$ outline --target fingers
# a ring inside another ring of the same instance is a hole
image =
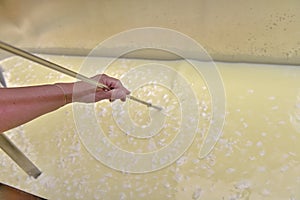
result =
[[[110,93],[110,98],[109,98],[111,102],[115,101],[115,100],[119,99],[124,102],[125,100],[126,102],[126,96],[129,94],[127,90],[122,89],[118,88],[119,89],[114,89],[107,92],[108,93]]]
[[[93,77],[93,79],[99,79],[96,81],[98,81],[103,84],[104,84],[110,88],[112,90],[107,91],[103,90],[98,92],[104,93],[106,93],[101,95],[103,99],[108,99],[112,102],[116,100],[116,99],[120,99],[122,101],[126,101],[126,96],[130,94],[130,91],[126,88],[123,85],[120,80],[114,78],[106,75],[104,74],[103,74]]]

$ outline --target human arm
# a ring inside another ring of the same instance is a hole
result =
[[[0,88],[0,133],[30,121],[40,116],[53,111],[67,104],[74,102],[81,102],[90,103],[99,101],[105,99],[113,100],[118,99],[125,101],[126,97],[130,92],[125,88],[119,80],[113,78],[103,74],[92,78],[108,86],[111,90],[107,91],[88,84],[81,81],[74,83],[58,83],[51,85],[34,86],[14,88]]]

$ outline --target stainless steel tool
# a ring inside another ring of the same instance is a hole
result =
[[[6,84],[6,83],[5,79],[3,75],[3,70],[1,66],[0,67],[0,84],[4,87],[8,86]],[[1,87],[1,86],[0,85],[0,87]]]
[[[30,176],[35,177],[33,178],[38,178],[41,173],[42,173],[26,156],[18,149],[16,145],[13,144],[10,140],[4,133],[0,133],[0,146],[5,153],[13,160],[14,160],[17,165],[22,169]]]
[[[1,41],[0,42],[0,48],[4,50],[32,61],[57,71],[75,78],[81,80],[85,82],[103,89],[106,89],[111,90],[107,86],[91,79],[83,75],[70,70],[52,62],[46,60],[42,58],[32,54],[28,52]],[[162,110],[162,107],[156,106],[157,105],[152,105],[152,103],[144,101],[130,95],[127,96],[128,100],[129,99],[145,105],[149,107],[151,107],[160,111]]]

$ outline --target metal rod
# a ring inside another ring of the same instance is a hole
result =
[[[0,146],[5,153],[22,169],[30,176],[37,178],[42,172],[25,156],[10,140],[4,133],[0,133]]]
[[[103,89],[107,89],[109,90],[111,89],[107,86],[103,84],[93,80],[83,75],[70,70],[52,62],[46,60],[42,58],[32,54],[28,52],[1,41],[0,42],[0,48],[4,50],[9,52],[27,59],[57,71],[75,78],[85,82]],[[149,107],[150,107],[154,108],[158,110],[162,110],[162,108],[158,106],[152,105],[153,104],[139,99],[130,95],[126,96],[132,100],[143,104]]]
[[[1,66],[0,67],[0,83],[3,87],[7,87],[5,79],[3,75],[3,70]]]
[[[146,102],[136,98],[137,97],[129,96],[130,95],[126,96],[130,99],[145,105],[149,107],[152,107],[160,111],[162,110],[162,108],[158,106],[153,105],[152,103]]]

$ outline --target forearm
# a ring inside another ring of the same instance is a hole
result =
[[[39,86],[16,88],[0,88],[0,132],[3,132],[20,125],[30,121],[40,116],[53,111],[63,106],[71,101],[65,102],[65,95],[62,90],[58,87],[54,85],[45,85],[43,86]],[[67,85],[67,84],[63,86],[68,98],[71,95],[72,85]]]
[[[40,116],[53,111],[71,102],[79,102],[90,103],[97,102],[104,99],[108,99],[112,100],[119,99],[125,101],[126,97],[130,92],[122,84],[119,80],[113,78],[103,74],[104,75],[98,75],[92,78],[92,79],[108,86],[111,90],[104,90],[97,88],[97,89],[92,85],[81,81],[74,83],[60,83],[52,85],[33,86],[29,87],[15,88],[0,88],[0,133],[30,121]]]

